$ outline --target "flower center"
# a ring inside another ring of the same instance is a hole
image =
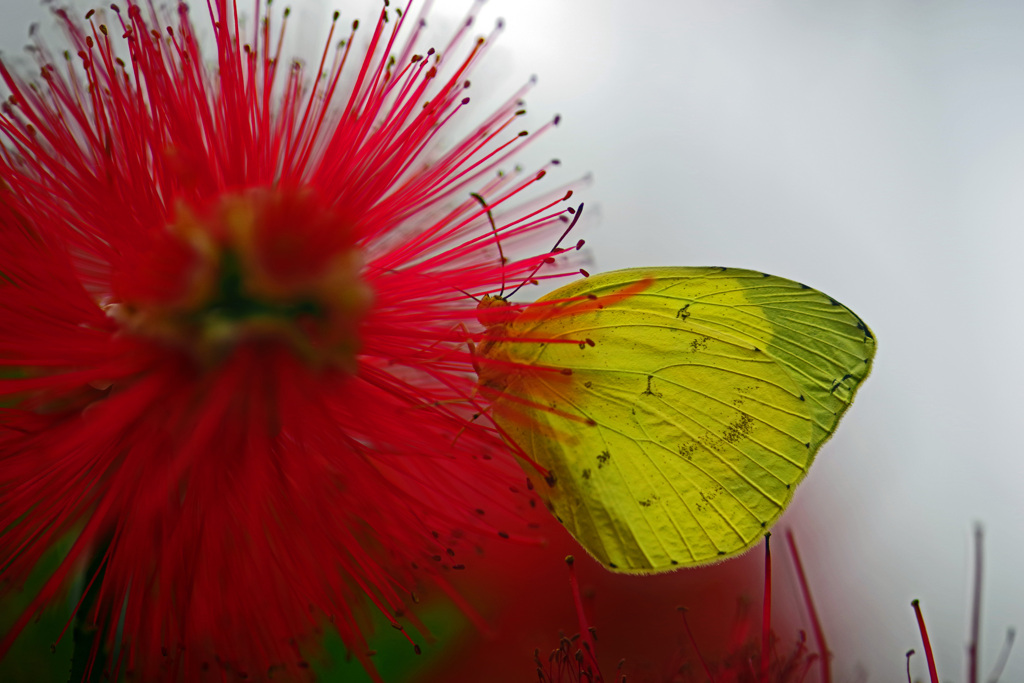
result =
[[[145,254],[135,254],[114,276],[113,296],[106,309],[127,331],[187,348],[204,362],[216,362],[241,343],[270,340],[289,344],[300,357],[315,365],[329,364],[354,372],[359,343],[359,325],[371,305],[372,291],[361,278],[362,260],[351,223],[307,189],[256,189],[224,195],[204,208],[178,204],[174,220]]]

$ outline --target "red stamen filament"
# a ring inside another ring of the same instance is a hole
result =
[[[919,603],[919,600],[915,599],[911,603],[916,615],[928,665],[931,683],[939,683],[933,652]]]
[[[797,574],[801,592],[811,620],[815,641],[820,654],[821,668],[821,683],[831,683],[831,658],[821,623],[813,601],[810,589],[792,531],[787,529],[786,534],[787,541]]]
[[[771,571],[770,532],[765,534],[765,571],[762,628],[761,665],[761,682],[769,683],[769,658],[771,615],[771,594],[772,590]]]
[[[693,648],[704,671],[710,683],[715,683],[715,677],[712,673],[699,648],[697,645],[687,618],[687,609],[684,607],[676,607],[681,614],[683,621],[685,630],[690,643]]]
[[[591,628],[588,627],[588,623],[583,606],[574,566],[574,559],[571,555],[566,557],[566,561],[569,571],[570,583],[581,631],[582,649],[585,653],[584,657],[590,660],[583,665],[593,683],[599,683],[603,681],[596,658],[596,646]]]

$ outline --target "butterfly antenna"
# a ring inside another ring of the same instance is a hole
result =
[[[504,299],[504,290],[506,285],[505,280],[505,267],[507,260],[503,252],[503,249],[496,225],[490,208],[482,196],[477,193],[470,193],[470,195],[480,203],[484,209],[488,219],[491,225],[497,247],[500,255],[502,271],[502,283],[501,292],[498,297]]]
[[[560,245],[572,230],[582,215],[584,205],[582,202],[577,209],[568,208],[569,212],[575,215],[566,229],[556,242],[550,253],[553,254],[558,253]],[[531,281],[540,269],[546,262],[546,260],[540,262],[523,282],[510,293],[507,298],[511,298],[526,284]]]

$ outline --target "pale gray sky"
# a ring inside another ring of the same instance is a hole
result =
[[[644,265],[720,265],[748,267],[804,281],[849,305],[872,326],[880,343],[875,369],[834,440],[825,447],[786,518],[800,538],[810,576],[829,588],[816,596],[836,655],[836,680],[849,680],[856,661],[864,665],[873,681],[903,680],[905,650],[921,650],[909,601],[918,596],[925,606],[943,680],[963,680],[972,523],[982,520],[988,532],[983,674],[995,659],[1006,625],[1024,628],[1024,591],[1017,574],[1024,563],[1024,448],[1014,433],[1024,411],[1021,296],[1024,286],[1024,3],[1011,0],[729,0],[623,2],[616,0],[491,0],[482,14],[484,27],[503,15],[508,27],[475,83],[502,96],[533,72],[541,78],[528,103],[535,125],[560,112],[564,123],[542,144],[540,157],[560,156],[566,177],[592,172],[595,181],[583,195],[593,215],[587,236],[597,270]],[[28,22],[43,14],[33,0],[6,0],[0,39],[6,55],[23,42]],[[455,23],[469,0],[438,0],[436,24]],[[1016,650],[1003,681],[1024,680],[1024,652]],[[322,16],[295,0],[299,18]],[[925,678],[924,659],[917,657],[914,676]],[[352,2],[333,2],[351,19]]]

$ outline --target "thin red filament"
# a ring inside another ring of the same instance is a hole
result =
[[[919,600],[915,599],[911,603],[916,615],[924,647],[928,665],[931,683],[939,683],[933,652],[919,603]]]
[[[770,662],[769,655],[771,619],[771,594],[772,590],[771,573],[770,532],[765,534],[765,566],[764,597],[762,621],[761,669],[761,683],[769,683],[769,666]]]
[[[686,607],[678,607],[677,610],[681,613],[686,633],[689,641],[694,650],[703,669],[710,683],[716,683],[715,677],[711,671],[700,650],[697,645],[686,615],[687,611]]]
[[[596,645],[591,628],[588,627],[588,623],[584,609],[574,566],[574,556],[567,556],[566,561],[569,570],[570,582],[577,614],[581,629],[580,636],[585,659],[589,660],[582,664],[590,680],[594,683],[603,683],[603,678],[599,669],[596,657]]]
[[[815,641],[820,654],[821,670],[821,683],[831,683],[831,658],[822,626],[812,598],[810,589],[792,531],[787,529],[786,534],[787,541],[797,574],[801,592],[811,620]]]

